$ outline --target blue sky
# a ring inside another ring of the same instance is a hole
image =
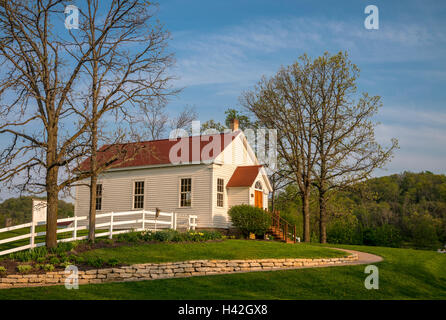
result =
[[[316,58],[326,51],[334,54],[341,50],[348,52],[351,59],[361,70],[361,76],[358,82],[359,89],[373,95],[380,95],[384,105],[376,119],[381,122],[376,131],[377,139],[384,145],[388,145],[392,137],[398,138],[400,147],[391,163],[385,169],[374,172],[378,176],[401,172],[405,170],[416,171],[428,170],[437,173],[446,174],[446,1],[333,0],[295,0],[291,1],[239,0],[218,1],[214,0],[160,0],[158,18],[171,33],[170,50],[175,53],[176,64],[172,72],[178,79],[173,86],[185,88],[181,93],[170,101],[168,108],[173,114],[185,106],[193,106],[197,110],[200,122],[212,119],[223,122],[226,108],[239,108],[238,98],[244,90],[250,90],[262,76],[273,76],[280,67],[292,64],[304,53]],[[376,5],[379,9],[379,30],[368,30],[363,26],[366,15],[363,11],[367,5]],[[2,188],[0,198],[15,197]]]
[[[159,19],[172,34],[171,49],[175,53],[177,62],[173,72],[178,78],[174,85],[184,88],[183,92],[170,102],[168,107],[175,111],[186,105],[195,107],[202,122],[211,119],[224,121],[224,109],[231,107],[239,108],[238,99],[242,91],[251,89],[262,75],[271,76],[282,66],[291,64],[304,52],[315,58],[326,51],[333,53],[343,50],[348,52],[352,61],[361,69],[361,76],[358,83],[359,89],[373,95],[381,95],[384,106],[377,118],[381,123],[376,132],[378,140],[386,146],[392,136],[399,139],[400,149],[386,169],[377,171],[377,175],[396,173],[405,170],[419,171],[426,170],[446,174],[446,1],[324,1],[320,0],[280,1],[197,1],[165,0],[160,3]],[[368,30],[364,28],[365,6],[373,4],[379,8],[379,30]]]

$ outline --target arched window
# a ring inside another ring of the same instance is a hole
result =
[[[255,184],[255,189],[262,190],[262,185],[260,181],[257,181]]]

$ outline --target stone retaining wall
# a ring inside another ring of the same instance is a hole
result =
[[[236,273],[256,271],[265,271],[327,265],[333,265],[352,262],[358,260],[358,256],[355,254],[339,258],[301,259],[266,259],[244,260],[198,260],[178,262],[137,264],[115,268],[87,270],[78,272],[79,278],[79,284],[87,284],[124,281],[133,281],[157,279],[195,276]],[[0,279],[0,289],[6,288],[23,287],[57,285],[65,284],[66,275],[64,271],[57,272],[48,272],[44,274],[22,274],[9,275]]]

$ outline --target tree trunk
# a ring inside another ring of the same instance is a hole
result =
[[[46,235],[46,248],[53,248],[57,247],[57,225],[58,203],[58,188],[57,181],[58,171],[57,167],[53,167],[48,170],[46,181],[47,185],[47,212]]]
[[[92,108],[91,139],[91,148],[90,167],[91,171],[90,188],[90,199],[89,222],[89,234],[88,238],[91,243],[95,243],[96,210],[96,198],[98,170],[97,158],[98,136],[98,120],[96,119],[97,115],[98,105],[98,85],[97,87],[98,79],[98,57],[97,53],[94,49],[92,53],[93,57],[92,84]],[[94,28],[92,30],[92,39],[95,39]]]
[[[59,167],[55,165],[56,161],[57,147],[57,128],[50,126],[50,130],[48,130],[48,144],[46,152],[46,164],[47,168],[46,175],[47,208],[46,237],[46,248],[53,248],[57,247],[57,226],[58,204],[58,195],[59,191],[58,180],[58,173]]]
[[[320,243],[325,243],[327,242],[326,229],[326,222],[327,218],[326,211],[326,191],[324,190],[319,190],[319,202],[320,220],[319,224],[320,230]]]
[[[301,197],[302,199],[302,204],[303,224],[303,242],[310,242],[310,202],[309,204],[310,197],[309,192],[303,192]]]
[[[94,243],[95,241],[95,237],[96,215],[96,197],[97,179],[96,175],[91,176],[90,189],[90,198],[89,219],[89,231],[88,238],[90,242]]]
[[[89,221],[89,233],[88,238],[90,242],[94,243],[95,241],[96,212],[96,202],[97,180],[97,139],[98,141],[96,122],[92,126],[92,133],[91,156],[91,172],[92,174],[90,180],[90,198]]]

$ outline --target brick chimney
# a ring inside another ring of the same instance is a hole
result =
[[[238,130],[239,128],[239,120],[235,118],[233,119],[232,119],[230,123],[230,127],[233,132]]]

